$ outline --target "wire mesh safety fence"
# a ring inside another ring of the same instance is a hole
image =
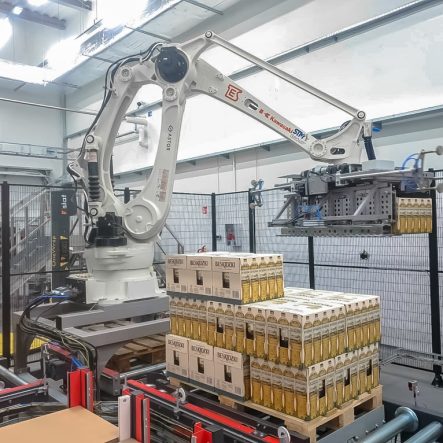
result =
[[[380,295],[382,300],[383,342],[386,352],[401,348],[414,352],[432,352],[432,336],[431,283],[429,253],[429,239],[427,235],[407,235],[400,237],[342,237],[314,238],[311,256],[309,252],[308,239],[304,237],[279,237],[279,229],[267,226],[283,205],[285,191],[278,189],[263,191],[264,206],[255,208],[252,229],[248,192],[242,192],[212,195],[175,193],[172,198],[169,216],[155,250],[155,263],[161,265],[166,254],[181,252],[195,252],[212,249],[242,252],[250,251],[252,241],[257,252],[283,253],[285,265],[285,282],[287,286],[310,287],[310,272],[314,273],[315,288]],[[51,239],[54,221],[51,212],[56,192],[67,188],[21,186],[10,185],[11,259],[11,311],[22,310],[31,296],[50,287],[54,269]],[[83,211],[83,193],[76,192],[75,213],[69,220],[70,242],[70,261],[62,268],[67,272],[85,271],[85,264],[81,257],[85,247],[84,232],[86,226]],[[440,279],[443,274],[443,198],[437,197],[437,224]],[[119,189],[115,194],[123,201],[125,197],[135,198],[137,191],[125,192]],[[440,319],[443,314],[443,294],[440,288]]]

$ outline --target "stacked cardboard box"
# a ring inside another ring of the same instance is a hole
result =
[[[274,277],[267,275],[266,285],[256,278],[257,256],[236,256],[218,253],[211,256],[212,288],[213,297],[197,298],[184,294],[174,294],[171,298],[171,332],[188,339],[188,346],[194,343],[195,351],[189,350],[188,377],[192,382],[212,386],[206,368],[212,355],[214,390],[245,400],[251,396],[252,401],[270,408],[307,420],[326,414],[332,409],[379,385],[378,344],[380,337],[380,299],[375,296],[326,291],[317,291],[301,288],[285,288],[284,297],[260,300],[262,292],[270,296],[269,281],[277,282]],[[247,262],[248,281],[243,280],[242,268],[243,259]]]
[[[283,281],[283,260],[280,254],[258,254],[242,253],[214,252],[210,253],[179,255],[169,255],[166,260],[166,287],[169,292],[211,297],[219,299],[232,300],[233,303],[248,303],[277,298],[284,296]]]
[[[240,353],[216,347],[203,342],[169,334],[166,341],[166,369],[169,374],[183,381],[192,383],[212,391],[228,395],[240,400],[248,400],[250,396],[250,364],[249,357]]]

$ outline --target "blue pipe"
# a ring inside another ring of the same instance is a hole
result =
[[[404,443],[432,443],[443,434],[443,425],[438,422],[432,422],[409,439]]]

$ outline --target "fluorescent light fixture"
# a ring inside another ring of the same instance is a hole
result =
[[[0,19],[0,48],[3,47],[10,38],[12,34],[12,26],[9,19],[6,17],[2,19]]]
[[[80,47],[81,43],[79,39],[69,38],[60,41],[53,45],[48,51],[46,55],[46,59],[49,67],[55,70],[64,72],[70,69],[74,65],[76,60],[80,54]]]
[[[23,7],[18,6],[14,6],[12,10],[12,13],[15,15],[20,15],[22,13],[23,9]]]
[[[48,2],[48,0],[28,0],[28,2],[31,6],[38,7],[42,6]]]
[[[40,67],[20,64],[0,59],[0,77],[11,79],[28,83],[43,85],[55,79],[58,75],[58,73],[49,69]]]
[[[139,17],[143,13],[147,6],[147,0],[131,0],[129,8],[128,2],[120,0],[107,0],[102,7],[101,16],[104,27],[111,29],[121,25],[127,24],[131,20]]]

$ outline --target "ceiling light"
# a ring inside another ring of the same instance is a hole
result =
[[[107,0],[104,5],[101,13],[102,23],[106,28],[111,29],[127,23],[132,19],[139,18],[146,8],[147,4],[147,0],[131,0],[131,5],[129,8],[127,3],[120,0]]]
[[[12,10],[12,13],[15,15],[20,15],[22,13],[23,9],[23,7],[18,6],[14,6]]]
[[[0,19],[0,47],[3,47],[7,41],[8,41],[12,34],[12,26],[9,19],[6,17],[7,18]]]
[[[62,40],[53,45],[48,51],[46,55],[46,59],[49,67],[57,71],[61,71],[65,72],[73,66],[80,53],[80,40],[71,38],[67,38],[69,39]]]
[[[28,0],[28,2],[31,6],[38,7],[42,6],[48,2],[48,0]]]
[[[57,77],[57,73],[49,69],[40,67],[20,64],[0,59],[0,77],[7,78],[27,83],[38,84],[43,85],[53,80]]]

